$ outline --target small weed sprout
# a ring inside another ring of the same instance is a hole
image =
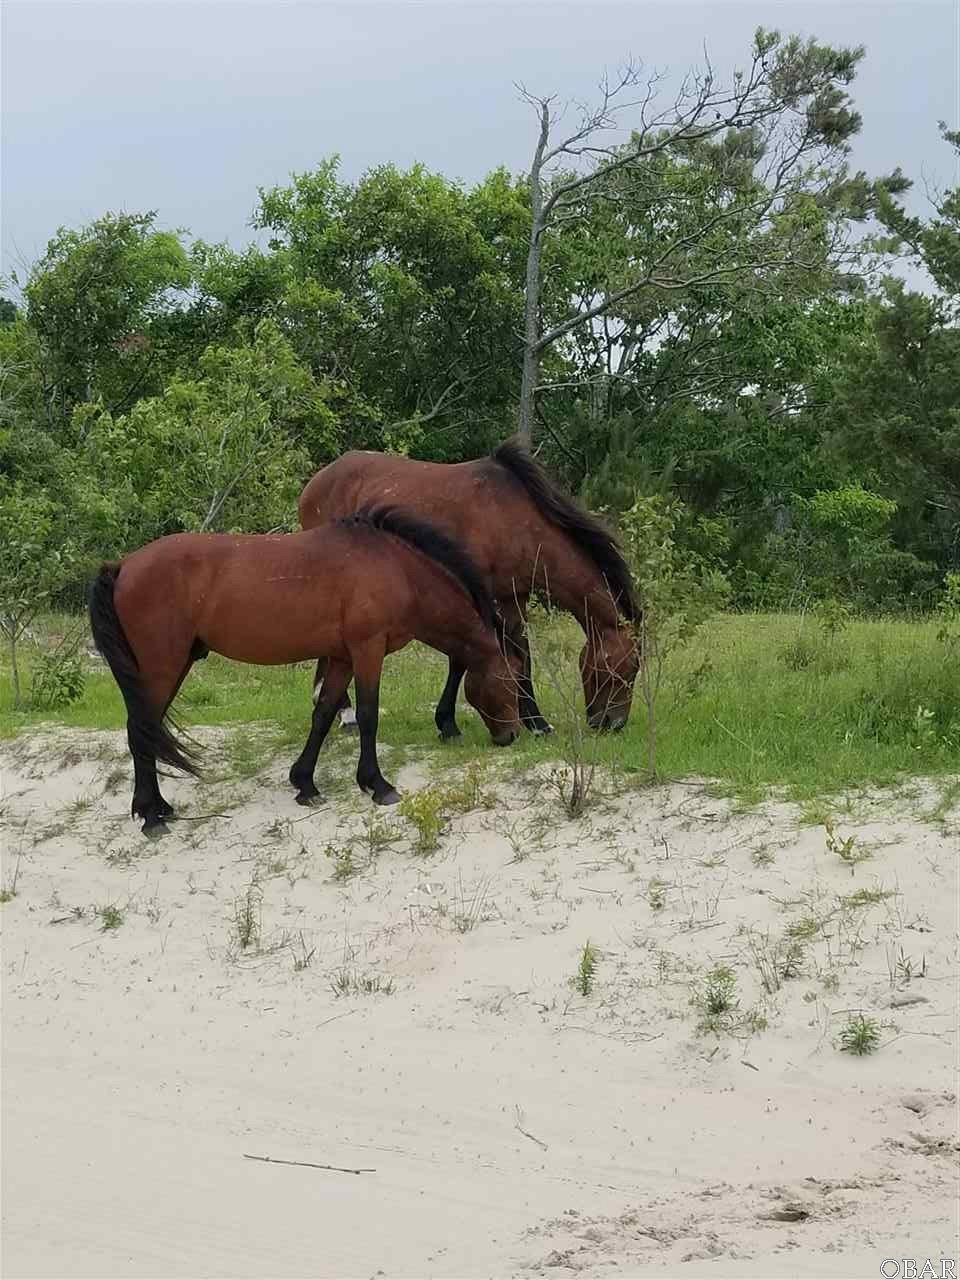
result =
[[[756,868],[771,866],[775,861],[776,856],[773,850],[767,845],[762,845],[751,852],[751,861]]]
[[[13,875],[9,883],[4,885],[0,889],[0,904],[11,902],[16,897],[22,854],[22,849],[18,851]]]
[[[916,978],[926,978],[926,958],[923,954],[919,963],[900,946],[895,953],[891,947],[887,954],[891,986],[906,985]]]
[[[717,965],[705,975],[701,996],[703,1009],[709,1015],[716,1016],[732,1011],[738,1004],[736,997],[736,976],[727,965]]]
[[[97,907],[95,913],[100,918],[102,932],[112,931],[120,928],[124,922],[124,914],[122,909],[114,904],[108,904]]]
[[[851,1053],[858,1056],[862,1056],[875,1052],[879,1046],[880,1028],[876,1021],[860,1013],[850,1019],[841,1030],[839,1038],[840,1051]]]
[[[458,889],[453,911],[451,915],[451,922],[458,933],[465,934],[473,930],[478,923],[488,918],[488,898],[491,885],[490,877],[481,878],[470,895],[465,892],[462,877],[458,875]]]
[[[651,910],[657,912],[663,910],[666,905],[666,892],[669,887],[667,883],[661,879],[655,877],[648,882],[647,889],[647,900]]]
[[[573,979],[574,988],[581,996],[588,997],[593,992],[599,957],[597,952],[589,940],[584,945],[580,954],[577,970]]]
[[[262,891],[254,880],[248,887],[243,896],[235,900],[233,921],[235,936],[242,952],[258,945],[262,931]]]
[[[465,813],[481,808],[490,808],[493,802],[490,794],[484,790],[485,779],[483,765],[475,760],[465,767],[459,781],[445,788],[445,802],[449,810],[460,813]]]
[[[856,834],[843,838],[836,832],[831,818],[826,818],[824,822],[826,845],[828,851],[837,855],[844,863],[850,867],[852,874],[857,864],[870,858],[870,851],[862,847],[858,848]]]
[[[443,789],[436,786],[430,786],[404,797],[399,806],[399,813],[413,825],[416,831],[414,851],[421,855],[431,854],[439,848],[440,840],[446,825],[445,796]]]
[[[334,995],[339,998],[352,996],[387,995],[392,994],[394,990],[393,980],[378,974],[365,974],[356,969],[344,967],[334,973],[331,979],[330,985]]]
[[[316,952],[316,946],[308,948],[302,930],[296,944],[290,944],[294,959],[293,967],[295,972],[305,971],[310,965]]]
[[[352,842],[341,846],[331,842],[326,845],[325,852],[327,857],[331,860],[333,869],[333,878],[337,883],[342,883],[353,877],[360,869],[354,855]]]

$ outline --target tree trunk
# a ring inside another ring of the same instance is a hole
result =
[[[20,709],[22,705],[22,695],[19,671],[17,659],[16,634],[15,630],[10,630],[9,635],[9,641],[13,695],[13,704],[15,709]]]
[[[524,315],[524,342],[521,384],[518,411],[518,437],[523,447],[530,448],[532,444],[535,397],[539,382],[541,356],[540,301],[542,244],[545,227],[543,216],[543,195],[541,179],[541,168],[550,130],[550,105],[545,100],[541,105],[541,129],[530,172],[530,192],[532,219],[525,278]]]

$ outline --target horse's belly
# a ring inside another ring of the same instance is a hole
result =
[[[202,624],[199,637],[212,651],[232,660],[259,665],[282,665],[325,657],[339,657],[342,647],[339,627],[334,621],[315,616],[285,616],[283,611],[260,607],[256,611],[236,609],[225,614],[220,612]]]

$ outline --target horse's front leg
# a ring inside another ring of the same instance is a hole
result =
[[[357,728],[356,717],[352,707],[348,693],[344,690],[339,707],[341,729],[347,732],[356,732]],[[318,701],[329,659],[322,658],[318,661],[314,680],[313,695],[314,705]]]
[[[315,700],[310,732],[303,750],[291,768],[289,775],[292,785],[297,788],[297,804],[308,805],[321,797],[314,783],[314,773],[319,752],[338,710],[342,705],[344,695],[352,675],[352,670],[349,663],[330,660],[323,663],[322,682]]]
[[[441,740],[446,741],[461,737],[461,732],[456,722],[456,702],[459,689],[466,670],[450,657],[448,677],[435,712],[435,720]]]
[[[372,652],[355,659],[355,682],[357,706],[357,719],[360,736],[360,756],[357,772],[357,782],[362,791],[372,795],[374,802],[380,805],[391,805],[399,802],[400,797],[393,785],[384,778],[379,766],[376,746],[379,712],[379,687],[383,656],[382,648],[378,653]]]

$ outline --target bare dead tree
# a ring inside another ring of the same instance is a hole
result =
[[[810,180],[816,164],[845,154],[845,140],[859,128],[859,117],[849,109],[843,86],[850,82],[863,50],[836,50],[763,30],[756,32],[749,69],[735,72],[730,86],[718,85],[708,59],[701,70],[688,74],[670,105],[658,110],[655,101],[663,76],[644,76],[641,64],[630,61],[614,79],[603,78],[595,106],[579,106],[579,120],[571,132],[554,140],[567,108],[554,96],[537,96],[518,84],[518,91],[537,113],[539,129],[529,175],[532,218],[526,264],[522,370],[517,433],[528,446],[531,442],[544,352],[570,335],[589,343],[589,330],[646,289],[670,296],[701,287],[736,284],[741,288],[760,287],[766,273],[804,266],[798,255],[804,240],[772,243],[769,253],[705,263],[695,251],[708,237],[749,213],[756,219],[770,214],[799,183]],[[570,302],[569,314],[544,327],[542,259],[546,237],[588,216],[599,201],[625,202],[625,185],[610,181],[628,175],[656,182],[654,159],[682,152],[732,131],[752,131],[763,159],[764,189],[748,205],[734,200],[708,211],[696,227],[666,237],[659,250],[644,261],[623,263],[627,278],[622,284]],[[623,326],[619,334],[606,334],[607,350],[622,340],[620,368],[644,335]],[[621,134],[631,128],[627,143],[609,139],[612,133]]]

